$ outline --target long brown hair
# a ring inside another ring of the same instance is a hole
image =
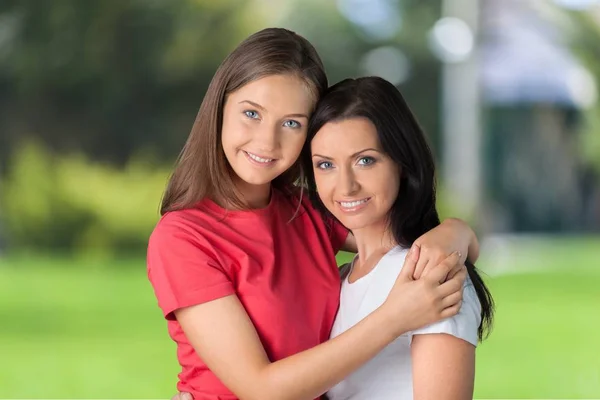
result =
[[[315,98],[315,103],[328,86],[327,79],[322,62],[315,49],[306,39],[295,33],[281,28],[267,28],[252,35],[242,42],[221,64],[213,77],[203,100],[189,136],[178,158],[174,171],[169,180],[161,205],[161,215],[170,211],[188,208],[206,197],[224,200],[238,208],[245,208],[232,178],[232,171],[225,156],[221,143],[221,132],[225,99],[231,93],[251,82],[270,75],[291,74],[298,76],[305,82]],[[271,183],[276,187],[288,190],[300,176],[301,166],[299,162]]]

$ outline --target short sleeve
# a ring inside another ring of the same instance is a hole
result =
[[[147,270],[149,279],[152,285],[160,307],[166,319],[175,320],[173,312],[178,309],[206,302],[230,295],[235,292],[230,276],[211,254],[209,248],[199,235],[184,224],[167,214],[158,224],[150,237],[147,254]]]
[[[481,306],[474,288],[473,284],[469,278],[467,278],[463,287],[463,302],[458,314],[454,316],[430,325],[412,332],[412,335],[445,333],[464,340],[476,346],[478,343],[478,328],[481,322]]]

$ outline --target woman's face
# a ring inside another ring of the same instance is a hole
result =
[[[298,77],[291,75],[272,75],[251,82],[229,95],[224,104],[221,142],[227,159],[233,170],[242,181],[252,185],[265,185],[290,168],[297,160],[306,139],[308,119],[314,107],[315,100],[306,84]]]
[[[365,118],[352,118],[345,120],[327,123],[318,131],[311,143],[312,164],[319,196],[326,207],[341,223],[351,230],[359,229],[375,224],[385,223],[390,210],[398,195],[400,184],[400,167],[384,153],[379,142],[376,128],[371,121]]]

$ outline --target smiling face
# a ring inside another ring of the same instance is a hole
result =
[[[221,141],[227,160],[235,173],[238,186],[267,186],[296,162],[306,139],[308,119],[315,103],[315,99],[305,82],[293,75],[272,75],[251,82],[229,95],[224,106]]]
[[[317,133],[311,143],[312,162],[316,184],[319,196],[326,208],[344,225],[350,230],[354,230],[377,224],[386,223],[388,215],[398,195],[400,184],[400,167],[384,153],[379,142],[376,128],[370,120],[363,118],[352,118],[339,121],[326,123]]]

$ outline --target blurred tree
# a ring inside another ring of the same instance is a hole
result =
[[[59,151],[83,150],[90,156],[122,164],[139,148],[152,147],[161,156],[176,154],[189,130],[208,83],[221,60],[243,37],[260,25],[260,18],[249,19],[242,0],[213,1],[209,0],[162,1],[108,0],[60,0],[49,2],[30,0],[2,1],[0,8],[0,128],[2,134],[0,156],[6,160],[6,153],[22,135],[39,137],[50,147]]]

